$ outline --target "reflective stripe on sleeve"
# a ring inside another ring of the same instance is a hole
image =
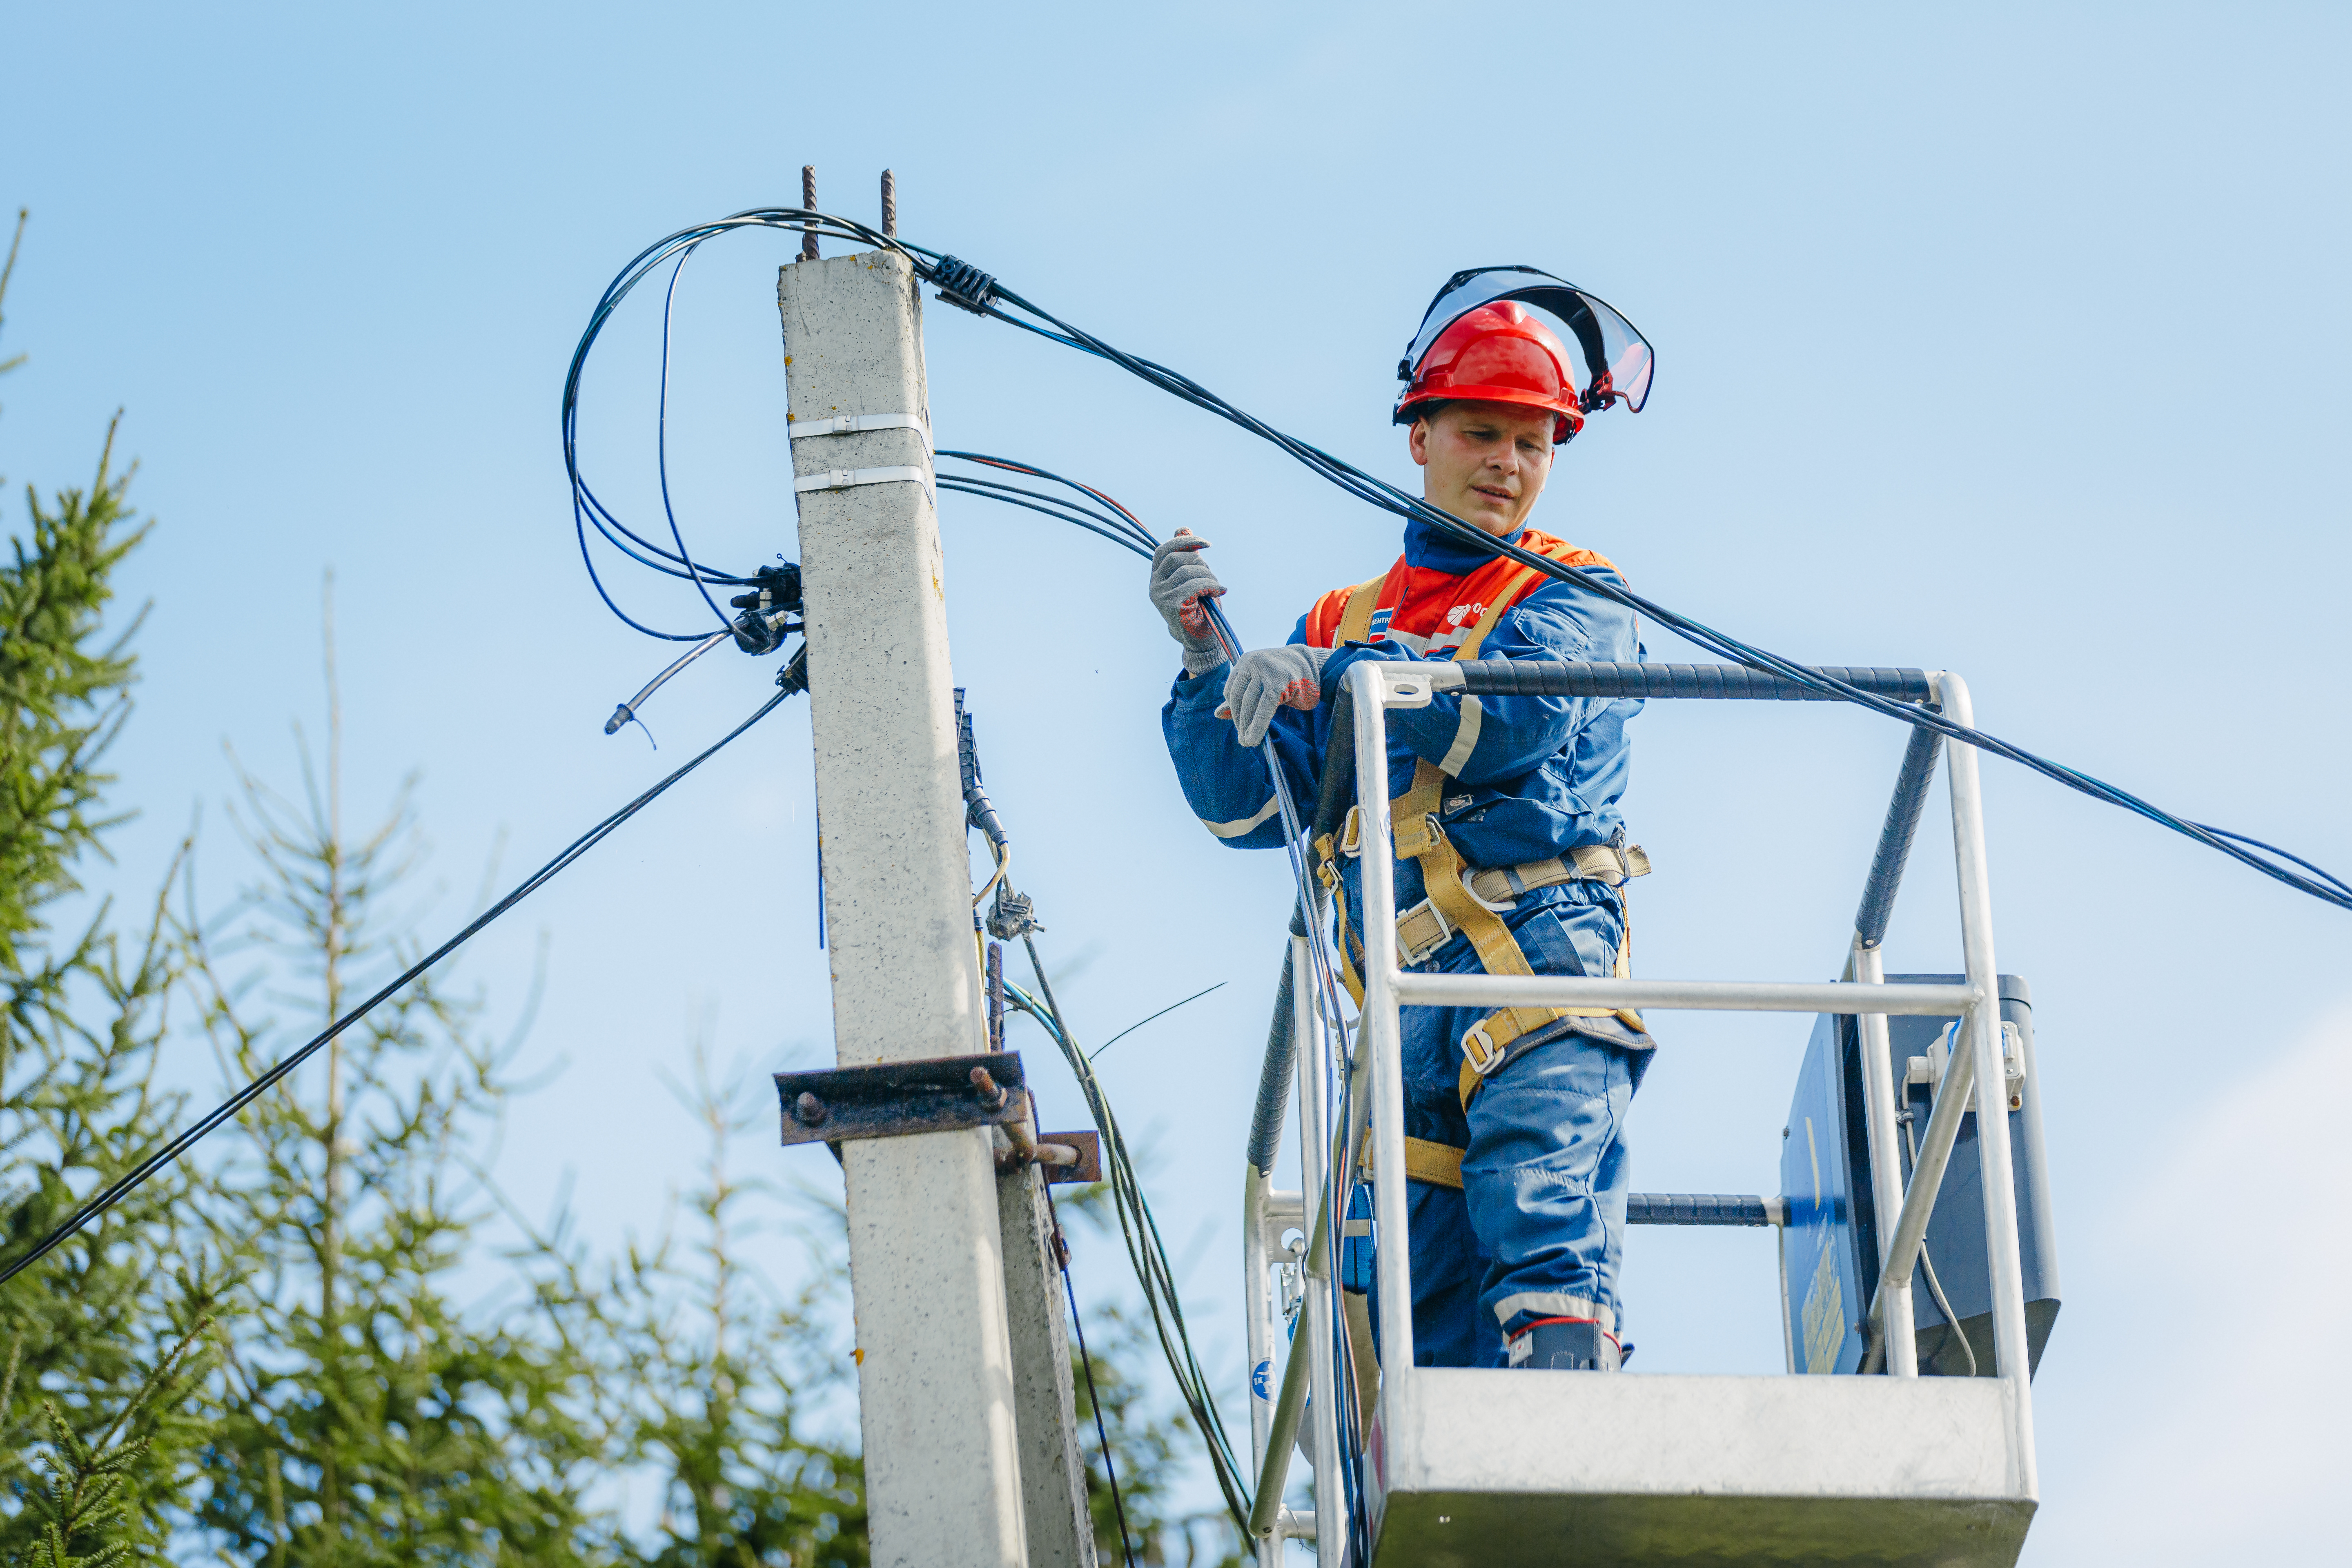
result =
[[[1235,838],[1245,835],[1275,816],[1278,809],[1278,800],[1270,797],[1264,806],[1254,815],[1244,819],[1221,823],[1202,818],[1202,825],[1213,835],[1221,838]]]
[[[1460,700],[1461,717],[1457,732],[1451,748],[1438,765],[1439,771],[1450,776],[1458,776],[1474,752],[1481,731],[1483,711],[1480,699],[1474,695],[1465,695]]]

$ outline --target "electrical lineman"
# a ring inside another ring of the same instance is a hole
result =
[[[1616,1286],[1629,1178],[1623,1119],[1650,1058],[1651,1039],[1638,1015],[1578,1008],[1407,1008],[1402,1035],[1416,1361],[1430,1365],[1616,1369],[1622,1354]],[[1438,694],[1428,707],[1392,714],[1390,767],[1395,803],[1399,950],[1408,966],[1434,971],[1600,975],[1628,973],[1624,881],[1649,869],[1617,809],[1630,767],[1625,727],[1639,701]],[[1355,660],[1460,659],[1640,660],[1633,614],[1612,602],[1444,537],[1417,520],[1405,528],[1403,556],[1381,577],[1321,596],[1282,647],[1250,651],[1228,668],[1210,635],[1203,601],[1225,592],[1202,557],[1207,540],[1181,532],[1155,554],[1150,591],[1184,661],[1162,715],[1165,737],[1190,804],[1213,836],[1234,848],[1279,847],[1283,835],[1259,743],[1270,731],[1295,794],[1316,795],[1341,676]],[[1614,581],[1608,560],[1527,526],[1556,454],[1595,409],[1646,393],[1648,346],[1605,304],[1545,279],[1586,353],[1581,393],[1561,339],[1512,296],[1522,268],[1460,274],[1441,291],[1400,371],[1408,383],[1394,409],[1430,503],[1496,537]],[[1360,1005],[1358,832],[1352,811],[1345,828],[1314,845],[1325,887],[1337,898],[1342,966]]]

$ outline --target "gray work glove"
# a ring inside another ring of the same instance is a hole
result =
[[[1229,675],[1218,716],[1231,718],[1236,725],[1241,745],[1254,749],[1264,741],[1278,708],[1286,706],[1309,711],[1320,703],[1321,669],[1332,650],[1300,644],[1245,652]]]
[[[1150,582],[1150,599],[1166,622],[1171,635],[1181,647],[1183,668],[1189,675],[1199,676],[1215,668],[1225,659],[1213,637],[1204,601],[1227,592],[1198,552],[1210,542],[1181,529],[1154,552]]]

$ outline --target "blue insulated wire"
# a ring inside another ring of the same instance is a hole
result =
[[[676,285],[684,266],[696,247],[690,244],[679,252],[665,292],[662,322],[657,425],[657,471],[664,512],[677,549],[677,559],[686,564],[698,590],[723,628],[732,625],[731,617],[719,608],[695,567],[682,538],[682,533],[675,515],[667,476],[667,388],[669,367],[672,311]]]
[[[661,640],[693,641],[708,635],[702,632],[667,633],[644,625],[621,609],[603,584],[594,565],[585,537],[586,530],[578,500],[575,495],[575,526],[582,555],[593,586],[608,608],[625,624],[640,632]]]

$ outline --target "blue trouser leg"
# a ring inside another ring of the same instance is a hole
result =
[[[1496,1364],[1503,1350],[1500,1336],[1479,1313],[1477,1293],[1488,1260],[1473,1229],[1464,1191],[1412,1181],[1407,1187],[1411,1275],[1412,1279],[1415,1364],[1426,1366],[1465,1367]]]
[[[1491,1256],[1478,1296],[1481,1321],[1507,1336],[1544,1317],[1597,1319],[1605,1331],[1617,1331],[1616,1289],[1630,1177],[1623,1121],[1645,1056],[1573,1033],[1538,1046],[1491,1079],[1468,1110],[1470,1140],[1464,1164],[1465,1197],[1472,1228]]]
[[[1591,1318],[1617,1331],[1617,1290],[1629,1177],[1624,1117],[1648,1055],[1570,1034],[1535,1047],[1489,1081],[1470,1109],[1462,1190],[1413,1181],[1407,1188],[1416,1364],[1461,1367],[1503,1365],[1507,1335],[1541,1317]]]
[[[1465,1149],[1464,1190],[1415,1182],[1407,1184],[1416,1363],[1439,1366],[1500,1366],[1506,1360],[1506,1332],[1547,1316],[1594,1317],[1614,1331],[1629,1168],[1623,1129],[1625,1114],[1651,1053],[1573,1033],[1532,1047],[1487,1081],[1465,1116],[1457,1094],[1461,1035],[1484,1016],[1482,1009],[1408,1007],[1400,1018],[1407,1135]],[[1562,903],[1514,919],[1514,931],[1537,973],[1597,973],[1618,931],[1612,912]],[[1467,942],[1458,940],[1422,969],[1474,972],[1480,967]]]

